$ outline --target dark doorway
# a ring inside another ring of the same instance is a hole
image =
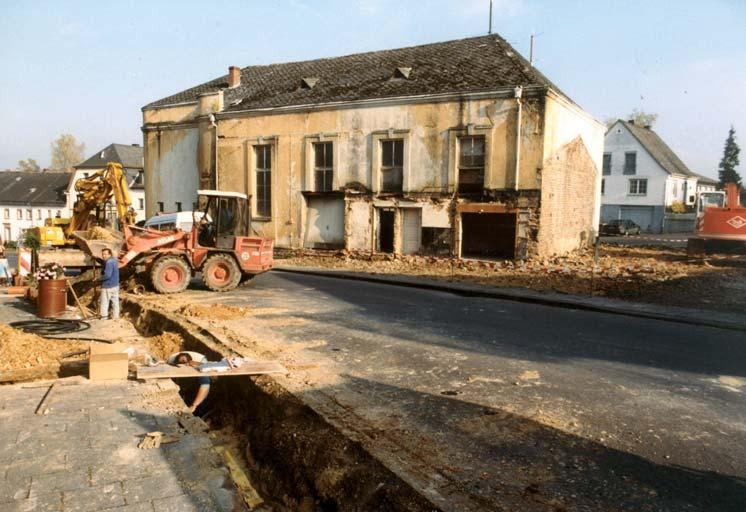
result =
[[[379,209],[379,251],[385,253],[393,253],[394,249],[394,223],[395,213],[394,209]]]
[[[461,217],[462,235],[462,257],[484,259],[513,259],[515,251],[516,219],[516,213],[463,213]]]

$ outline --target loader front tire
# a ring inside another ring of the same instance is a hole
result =
[[[209,257],[202,269],[203,282],[210,290],[218,292],[224,292],[232,290],[236,288],[240,281],[242,273],[238,265],[232,256],[227,254],[219,253]]]
[[[151,269],[150,275],[152,284],[155,289],[158,293],[167,294],[178,293],[184,291],[187,287],[191,279],[192,275],[191,269],[184,259],[176,256],[169,256],[160,258],[156,261]]]

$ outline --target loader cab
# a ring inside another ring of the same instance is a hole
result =
[[[199,209],[195,211],[194,220],[194,229],[196,229],[196,240],[199,246],[228,250],[234,249],[236,236],[247,236],[250,230],[251,219],[247,196],[241,193],[233,192],[199,190]]]

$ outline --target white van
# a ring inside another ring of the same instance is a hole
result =
[[[190,232],[193,224],[193,220],[198,220],[202,218],[204,212],[181,211],[183,212],[165,213],[161,213],[149,218],[144,225],[145,228],[156,229],[162,231],[172,231],[178,229],[183,231]]]

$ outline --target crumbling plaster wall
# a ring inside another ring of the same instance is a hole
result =
[[[273,145],[272,217],[268,219],[255,219],[254,228],[257,234],[275,238],[278,246],[301,247],[305,204],[300,192],[314,188],[306,179],[308,136],[334,142],[336,182],[340,188],[368,192],[374,188],[373,146],[392,129],[394,138],[405,139],[405,188],[403,196],[441,196],[447,204],[454,187],[453,130],[465,136],[468,124],[489,132],[488,165],[485,181],[496,188],[512,185],[515,168],[516,101],[511,98],[500,99],[346,108],[297,113],[219,116],[219,188],[255,195],[253,146],[260,143]],[[522,122],[521,178],[520,187],[529,189],[538,187],[537,171],[542,161],[543,98],[525,98]],[[348,205],[345,230],[348,248],[372,250],[371,226],[373,211],[368,208],[368,221],[362,222],[364,208],[360,205]],[[347,199],[355,202],[372,200],[369,193],[363,198]],[[358,232],[364,224],[365,233]]]

